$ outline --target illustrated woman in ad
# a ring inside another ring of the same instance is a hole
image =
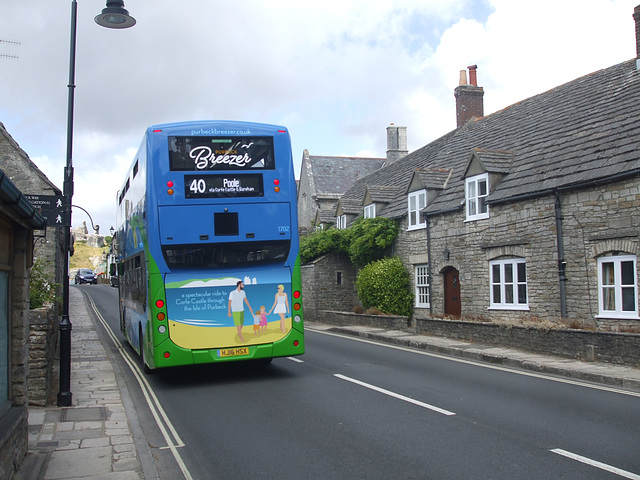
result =
[[[269,312],[270,315],[272,311],[280,316],[280,328],[283,333],[285,333],[285,314],[290,312],[287,294],[284,291],[284,285],[278,285],[278,293],[276,293],[275,298],[274,304]]]

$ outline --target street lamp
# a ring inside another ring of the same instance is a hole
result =
[[[69,213],[69,225],[64,225],[64,245],[66,249],[63,264],[63,270],[67,275],[67,281],[63,283],[63,311],[59,325],[60,335],[60,382],[57,402],[57,406],[72,406],[72,393],[70,389],[71,343],[71,333],[72,325],[69,318],[69,254],[71,246],[71,216],[73,189],[73,165],[72,161],[75,72],[77,16],[77,0],[71,0],[71,23],[69,69],[67,139],[67,145],[66,162],[63,185],[64,207]],[[124,8],[124,1],[106,1],[107,8],[103,9],[102,14],[94,18],[97,24],[110,28],[127,28],[135,25],[136,21]]]
[[[106,1],[107,8],[103,9],[102,13],[94,18],[99,25],[109,28],[113,28],[117,29],[128,28],[136,24],[136,20],[130,16],[128,11],[124,7],[124,2],[120,0],[116,1]]]

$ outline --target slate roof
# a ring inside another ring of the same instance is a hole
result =
[[[474,151],[473,155],[483,166],[488,173],[499,173],[504,174],[509,173],[514,156],[514,152],[506,151],[489,150],[477,148]]]
[[[473,155],[490,171],[504,175],[502,182],[489,194],[488,203],[508,202],[526,196],[548,195],[556,189],[574,188],[591,181],[606,181],[617,175],[640,175],[640,73],[635,69],[635,59],[590,74],[520,102],[487,116],[471,121],[401,159],[358,180],[340,200],[341,205],[350,205],[364,197],[367,186],[382,185],[398,187],[401,192],[385,209],[384,216],[397,219],[407,214],[406,197],[407,187],[416,169],[433,169],[452,169],[451,177],[437,197],[428,204],[425,211],[431,214],[461,209],[464,201],[464,173]]]
[[[425,189],[432,189],[441,190],[445,188],[451,176],[452,171],[451,169],[433,168],[417,168],[416,173]]]
[[[317,156],[309,155],[309,160],[315,188],[315,195],[325,197],[335,195],[337,199],[352,186],[354,181],[382,167],[387,159],[383,158],[343,157]]]
[[[367,191],[373,203],[378,203],[387,204],[392,202],[401,192],[397,187],[388,186],[384,185],[372,185],[367,187]]]

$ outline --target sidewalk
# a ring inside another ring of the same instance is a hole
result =
[[[29,452],[15,478],[28,480],[43,479],[47,480],[80,478],[87,479],[137,480],[145,478],[112,363],[98,335],[82,294],[77,288],[70,288],[70,319],[72,324],[71,341],[71,379],[72,407],[29,407]]]
[[[307,322],[308,329],[326,330],[360,337],[401,346],[421,349],[433,353],[462,358],[467,360],[487,363],[500,366],[595,383],[640,393],[640,368],[636,368],[599,362],[584,362],[565,358],[548,356],[504,347],[490,346],[445,338],[419,335],[406,331],[397,331],[361,326],[332,326]]]

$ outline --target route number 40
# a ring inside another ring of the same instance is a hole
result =
[[[196,193],[201,193],[199,194],[205,193],[206,187],[206,183],[204,179],[200,178],[201,179],[194,179],[191,183],[189,188],[191,192]]]

